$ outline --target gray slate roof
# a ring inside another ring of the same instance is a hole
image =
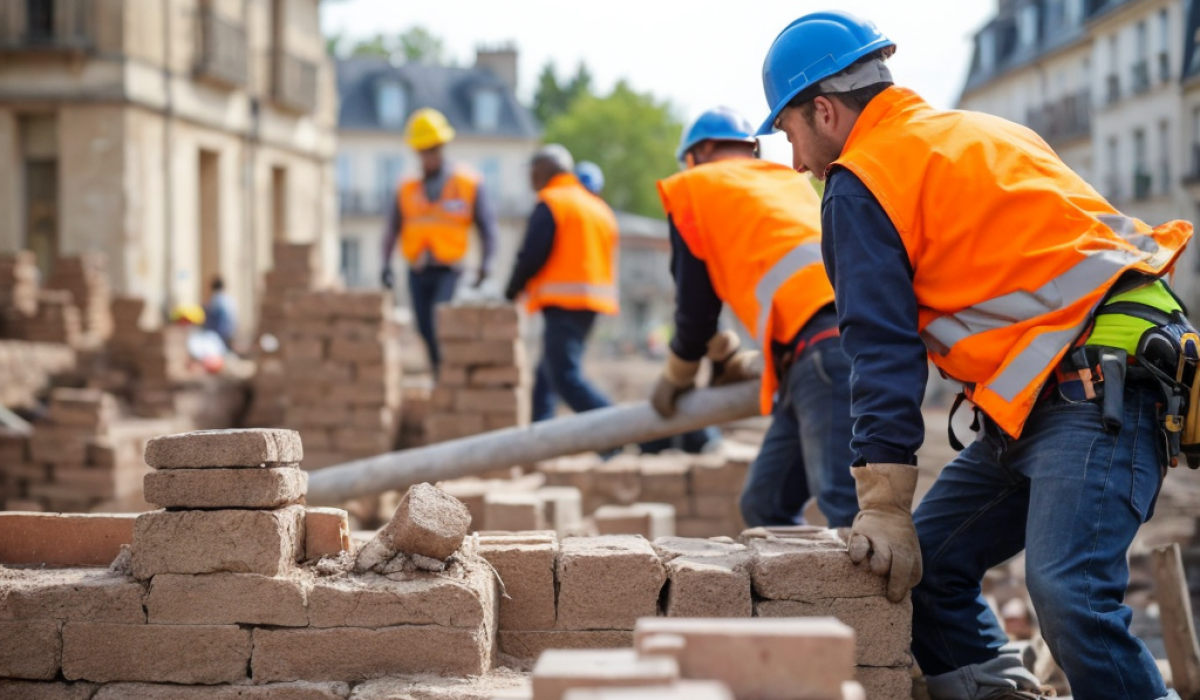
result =
[[[427,64],[392,65],[386,58],[360,57],[337,60],[337,82],[340,101],[339,129],[386,129],[379,121],[376,106],[376,85],[381,81],[398,80],[405,84],[407,93],[407,108],[409,112],[424,107],[432,107],[442,112],[460,134],[496,137],[538,138],[542,130],[530,111],[520,104],[511,90],[489,70],[481,68],[466,68]],[[496,131],[479,132],[471,120],[471,95],[478,88],[498,88],[502,98],[500,117]]]

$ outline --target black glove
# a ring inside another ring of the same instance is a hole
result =
[[[387,289],[391,290],[394,286],[394,273],[391,266],[385,266],[382,271],[381,278],[382,285]]]

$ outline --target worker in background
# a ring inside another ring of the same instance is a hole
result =
[[[840,349],[833,290],[821,261],[819,199],[809,180],[788,167],[756,158],[758,145],[751,123],[733,110],[722,106],[705,112],[684,132],[677,156],[685,170],[658,183],[668,220],[672,250],[672,272],[677,288],[675,331],[664,370],[650,401],[661,416],[673,416],[677,398],[694,387],[702,358],[712,361],[712,386],[761,377],[761,409],[773,416],[758,457],[751,466],[741,498],[742,517],[750,527],[804,524],[803,508],[812,495],[832,527],[850,526],[858,510],[850,464],[849,361]],[[718,320],[725,302],[758,341],[765,354],[741,348],[737,333],[718,330]]]
[[[496,215],[478,175],[465,167],[447,162],[443,148],[454,139],[455,132],[443,114],[431,108],[421,108],[412,113],[405,128],[405,139],[421,159],[422,177],[403,180],[398,186],[383,235],[383,259],[382,284],[390,290],[394,284],[392,253],[397,244],[409,267],[408,285],[415,317],[435,375],[440,364],[435,325],[435,306],[452,300],[469,244],[469,235],[472,224],[477,228],[481,245],[481,260],[475,287],[481,286],[488,277],[496,240]]]
[[[539,198],[533,211],[505,293],[510,301],[524,293],[529,312],[541,312],[544,320],[543,353],[536,372],[531,417],[537,422],[554,417],[558,396],[576,413],[608,406],[612,403],[583,377],[582,362],[586,341],[598,314],[617,314],[617,262],[618,228],[612,211],[602,200],[588,192],[573,173],[573,158],[564,146],[552,143],[539,149],[531,160],[531,183]]]
[[[1029,129],[987,114],[933,109],[911,90],[894,86],[885,60],[896,48],[873,24],[842,11],[806,14],[779,33],[765,59],[762,81],[771,112],[758,133],[783,130],[792,144],[794,166],[826,181],[822,212],[824,261],[836,291],[842,346],[851,361],[854,473],[861,510],[848,539],[851,559],[888,578],[887,595],[898,602],[913,585],[913,651],[933,699],[1038,698],[1043,691],[1007,645],[1003,628],[980,594],[985,571],[1025,550],[1026,582],[1046,640],[1078,699],[1134,700],[1169,697],[1154,658],[1129,630],[1131,611],[1122,601],[1128,581],[1127,550],[1141,524],[1151,516],[1168,458],[1165,440],[1182,417],[1158,408],[1165,399],[1155,364],[1172,349],[1164,337],[1188,326],[1172,293],[1163,280],[1192,236],[1192,225],[1177,220],[1154,228],[1120,214]],[[916,455],[924,436],[921,403],[927,375],[926,354],[978,409],[979,437],[942,471],[913,516]]]
[[[203,327],[216,333],[225,344],[228,349],[232,350],[236,332],[236,310],[232,299],[225,291],[224,279],[219,275],[214,275],[210,284],[210,294],[207,302],[204,307],[204,320]]]
[[[575,174],[580,183],[590,192],[596,196],[600,196],[605,184],[605,179],[602,169],[596,164],[590,161],[582,161],[575,166]]]

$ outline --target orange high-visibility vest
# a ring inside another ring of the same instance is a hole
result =
[[[1136,271],[1157,277],[1167,273],[1192,236],[1192,224],[1175,220],[1152,229],[1143,222],[1124,216],[1064,164],[1034,131],[999,118],[972,112],[934,110],[912,91],[892,86],[872,100],[860,116],[836,165],[852,170],[877,199],[902,238],[912,266],[921,334],[933,362],[948,376],[963,384],[968,398],[1014,438],[1018,437],[1043,386],[1070,346],[1088,330],[1094,310],[1123,272]]]
[[[770,342],[790,343],[819,309],[834,302],[834,292],[826,274],[821,255],[820,199],[805,177],[788,167],[770,162],[747,158],[724,160],[683,171],[658,183],[663,205],[692,254],[705,262],[715,291],[760,343],[766,365],[762,380],[761,410],[768,414],[778,385]]]
[[[457,167],[448,176],[438,200],[431,202],[427,199],[423,182],[419,179],[407,179],[397,188],[397,198],[401,215],[401,227],[400,236],[402,253],[410,263],[416,263],[427,250],[439,264],[454,265],[464,258],[468,249],[469,233],[474,217],[476,195],[480,177],[465,168]]]
[[[618,228],[615,217],[606,203],[586,190],[572,174],[563,173],[553,177],[538,194],[539,200],[547,205],[555,222],[554,244],[547,263],[526,286],[527,309],[532,312],[548,306],[610,314],[617,314],[619,307],[616,284]]]

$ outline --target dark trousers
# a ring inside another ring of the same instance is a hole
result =
[[[553,418],[559,397],[576,413],[609,406],[612,402],[583,377],[582,362],[586,341],[596,318],[596,312],[548,307],[542,310],[544,321],[543,352],[536,374],[533,390],[532,417],[535,422]]]
[[[440,355],[436,337],[435,310],[437,305],[449,302],[453,297],[461,271],[445,266],[429,266],[419,270],[410,270],[408,280],[411,301],[418,328],[427,350],[431,367],[435,376],[440,365]]]

